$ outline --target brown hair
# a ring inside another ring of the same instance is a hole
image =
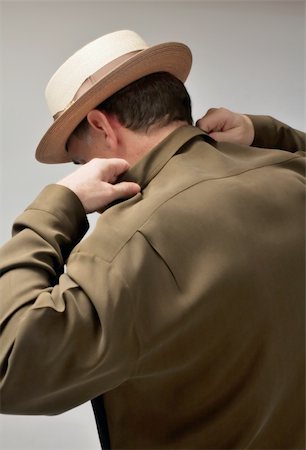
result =
[[[120,123],[127,128],[136,131],[147,131],[151,125],[165,126],[175,121],[186,121],[189,125],[193,123],[191,112],[191,102],[190,97],[183,83],[171,74],[166,72],[159,72],[145,76],[123,88],[101,103],[95,108],[116,116]],[[73,132],[78,135],[85,131],[88,124],[86,117]]]

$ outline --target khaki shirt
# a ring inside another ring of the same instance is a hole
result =
[[[111,207],[101,215],[92,233],[81,241],[88,227],[87,219],[79,199],[67,188],[56,185],[47,186],[14,224],[13,237],[1,250],[1,350],[1,412],[15,414],[59,414],[103,393],[112,448],[165,449],[281,449],[304,449],[304,342],[305,338],[304,317],[304,200],[305,159],[302,153],[242,146],[211,141],[199,128],[184,126],[171,134],[124,176],[141,184],[142,191],[134,197]],[[305,149],[304,135],[270,118],[251,117],[257,128],[254,144],[294,150]]]

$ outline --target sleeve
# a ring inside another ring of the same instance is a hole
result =
[[[265,148],[272,148],[279,149],[294,153],[298,151],[302,151],[305,152],[306,140],[306,136],[304,132],[295,129],[269,116],[252,115],[248,115],[252,121],[255,129],[255,138],[251,146]]]
[[[77,406],[114,387],[127,378],[133,367],[133,356],[137,351],[131,307],[125,283],[110,264],[92,255],[80,254],[71,255],[67,262],[67,270],[64,274],[64,264],[71,251],[87,231],[88,223],[84,210],[76,195],[65,187],[54,185],[47,187],[22,215],[16,221],[13,228],[13,238],[0,250],[1,343],[0,347],[1,375],[1,412],[11,414],[57,414]],[[78,283],[69,274],[70,266],[78,275]],[[120,319],[114,328],[115,317]]]

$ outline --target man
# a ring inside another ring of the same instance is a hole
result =
[[[105,36],[78,51],[58,70],[48,85],[47,96],[55,121],[38,146],[36,157],[45,163],[73,161],[84,166],[55,185],[48,186],[15,222],[12,239],[3,247],[1,255],[2,345],[2,412],[15,414],[58,414],[93,398],[102,445],[113,448],[304,449],[304,188],[304,159],[301,150],[305,149],[304,135],[273,119],[235,114],[223,109],[210,111],[199,123],[207,133],[192,125],[190,99],[183,84],[191,65],[190,51],[182,44],[170,43],[148,48],[134,32],[124,31]],[[104,211],[91,235],[81,241],[87,229],[86,212]],[[238,144],[215,142],[213,133],[220,132]],[[269,145],[272,149],[250,148],[251,143],[260,146]]]

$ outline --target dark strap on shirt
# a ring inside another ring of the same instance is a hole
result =
[[[100,395],[91,401],[94,414],[101,446],[102,450],[110,450],[110,444],[108,428],[106,415],[104,405],[103,395]]]

